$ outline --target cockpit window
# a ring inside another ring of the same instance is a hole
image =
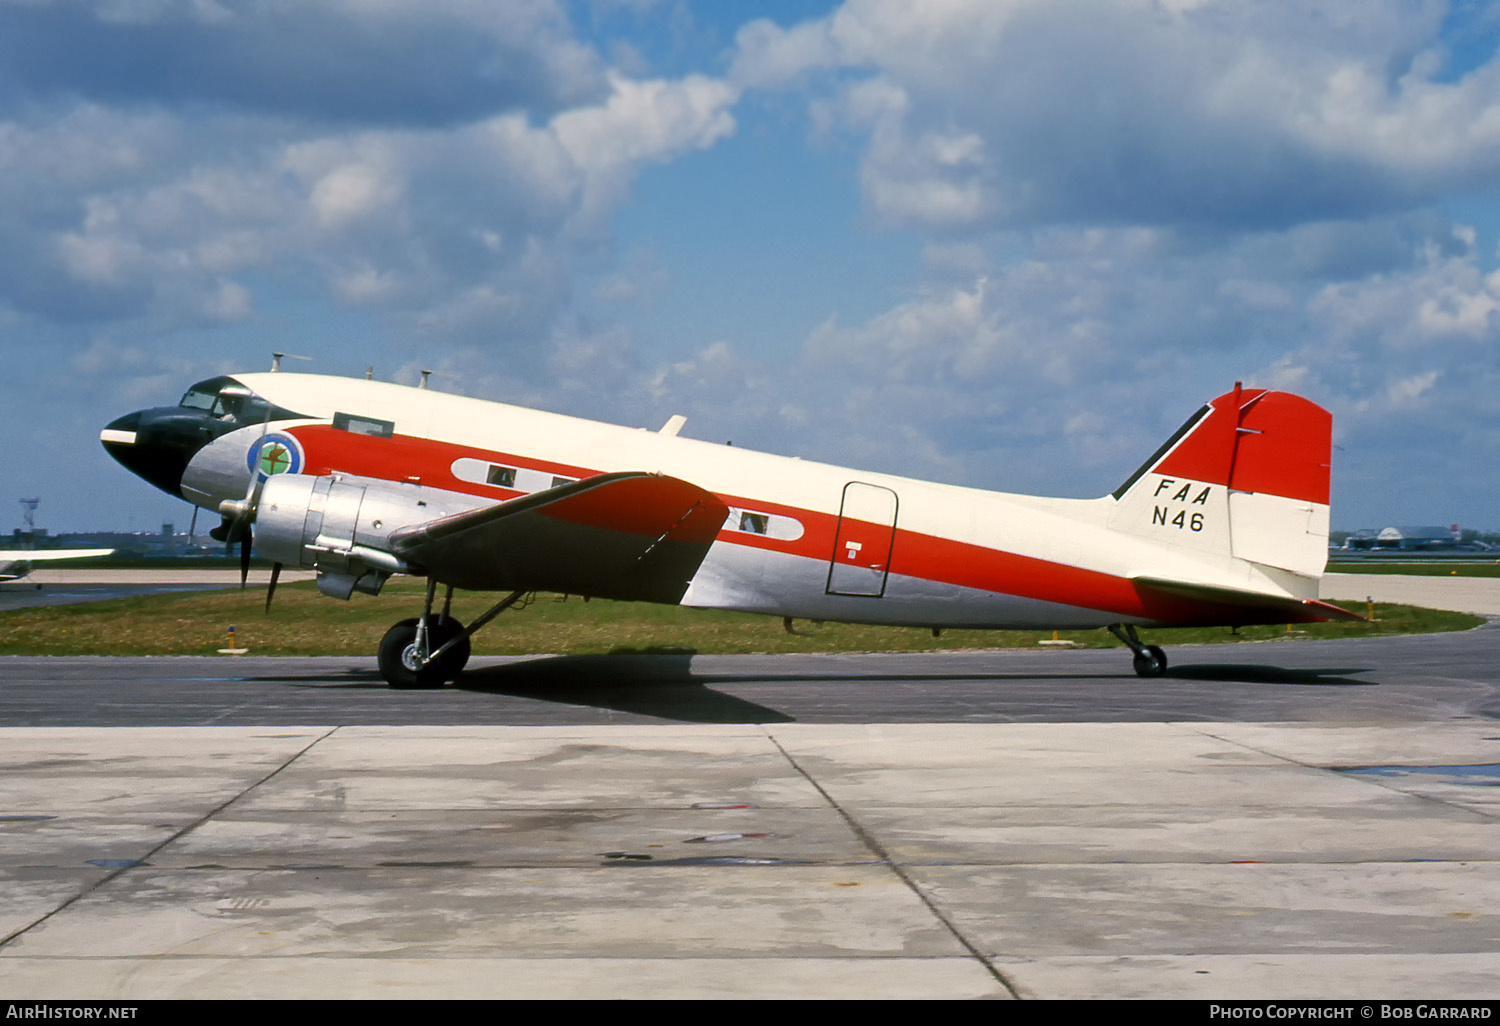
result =
[[[216,419],[231,427],[239,427],[255,423],[271,420],[302,419],[303,415],[269,404],[232,377],[222,376],[197,383],[190,387],[179,403],[180,408],[206,411]]]
[[[227,391],[220,394],[211,411],[214,415],[223,418],[238,419],[253,409],[263,416],[267,404],[262,400],[249,394],[243,395],[231,395]]]
[[[247,396],[251,393],[239,382],[226,374],[199,382],[191,386],[181,399],[179,406],[184,408],[205,410],[220,413],[224,413],[224,407],[221,401],[225,393],[234,397]]]
[[[218,398],[217,393],[201,391],[196,386],[185,393],[179,404],[180,407],[194,409],[211,410]]]

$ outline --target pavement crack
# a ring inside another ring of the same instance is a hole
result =
[[[318,744],[340,729],[332,727],[295,752],[269,771],[158,843],[139,858],[106,873],[43,915],[0,938],[0,951],[27,933],[42,925],[132,869],[148,864],[151,858],[208,822],[245,796],[277,776]]]
[[[1358,775],[1345,772],[1348,767],[1321,765],[1273,751],[1263,747],[1205,730],[1199,733],[1223,743],[1237,746],[1294,766],[1319,772],[1336,774],[1342,778],[1382,788],[1386,791],[1433,804],[1451,810],[1466,813],[1484,821],[1496,819],[1498,814],[1465,802],[1417,790],[1410,790],[1375,776]]]
[[[767,731],[767,737],[788,762],[838,814],[864,845],[877,856],[878,862],[891,870],[965,951],[969,953],[1000,986],[1004,987],[1011,997],[1019,999],[1023,996],[1018,986],[997,969],[994,965],[920,886],[904,865],[895,860],[879,841],[815,779],[781,743],[773,734]]]

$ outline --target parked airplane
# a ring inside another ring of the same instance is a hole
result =
[[[34,563],[46,561],[55,561],[106,556],[114,553],[114,549],[31,550],[20,549],[18,550],[0,550],[0,583],[5,583],[21,579],[31,572]]]
[[[394,625],[379,645],[379,669],[393,687],[435,687],[457,676],[468,659],[470,634],[530,591],[544,591],[755,612],[793,618],[944,628],[1107,628],[1132,650],[1137,674],[1158,677],[1168,666],[1163,650],[1138,639],[1138,626],[1237,625],[1362,618],[1316,598],[1327,552],[1331,416],[1303,397],[1240,386],[1206,404],[1117,490],[1096,500],[1074,500],[1007,494],[864,472],[679,437],[680,416],[654,433],[383,382],[274,372],[218,377],[192,385],[178,405],[130,413],[107,426],[100,439],[115,460],[163,490],[223,516],[216,538],[241,545],[242,568],[248,566],[252,529],[261,554],[275,561],[267,609],[281,564],[316,569],[319,590],[338,598],[379,591],[393,573],[427,577],[423,613]],[[454,588],[510,593],[468,628],[447,613]],[[445,600],[435,612],[436,586],[446,586]]]

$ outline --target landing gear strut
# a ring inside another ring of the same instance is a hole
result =
[[[437,582],[429,578],[422,617],[399,621],[388,630],[380,643],[377,659],[380,672],[390,686],[397,689],[423,689],[438,688],[448,681],[456,680],[468,661],[471,650],[470,637],[481,627],[522,598],[526,592],[514,592],[498,603],[467,628],[449,613],[454,588],[448,585],[441,613],[434,617],[433,604]]]
[[[1133,625],[1114,624],[1106,628],[1134,652],[1133,665],[1136,675],[1143,677],[1159,677],[1166,673],[1168,660],[1163,648],[1153,645],[1147,646],[1141,642]]]

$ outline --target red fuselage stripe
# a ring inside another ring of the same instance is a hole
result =
[[[1198,602],[1138,590],[1127,578],[899,528],[890,549],[889,570],[892,574],[965,588],[1114,613],[1123,617],[1178,622],[1226,623],[1223,609]],[[501,501],[525,494],[517,490],[477,484],[454,477],[451,467],[456,460],[467,458],[581,479],[604,472],[595,469],[554,463],[519,455],[412,436],[377,437],[344,431],[325,425],[302,425],[287,430],[301,442],[305,456],[304,474],[321,475],[337,472],[396,482],[407,482]],[[840,518],[836,515],[736,496],[718,495],[726,505],[791,516],[803,523],[803,535],[792,541],[727,529],[719,531],[718,541],[803,557],[825,563],[849,553],[834,550]],[[862,533],[876,539],[888,538],[891,528],[844,519],[844,540]],[[878,565],[884,557],[884,545],[856,565]],[[615,507],[607,512],[617,527],[629,514]]]

